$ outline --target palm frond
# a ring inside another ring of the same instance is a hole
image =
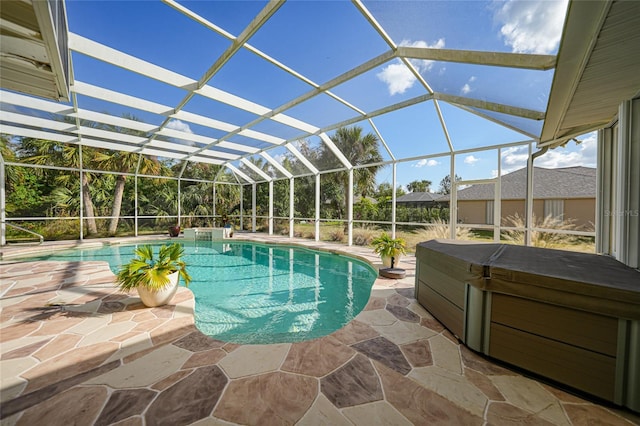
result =
[[[170,245],[163,245],[159,248],[157,259],[154,254],[152,245],[141,245],[134,250],[135,257],[119,269],[117,276],[117,281],[121,290],[128,291],[139,286],[144,286],[152,290],[159,290],[166,286],[170,281],[168,276],[175,272],[179,272],[187,287],[192,279],[187,270],[187,264],[181,259],[184,253],[184,249],[178,242]]]

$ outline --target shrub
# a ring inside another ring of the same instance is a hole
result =
[[[331,231],[329,234],[329,241],[340,242],[344,242],[345,236],[344,231],[339,229],[337,230]]]
[[[353,235],[353,244],[360,246],[366,246],[370,245],[374,237],[373,231],[365,229],[360,229],[358,230],[354,230]]]
[[[450,238],[450,227],[448,223],[441,219],[438,218],[433,220],[431,224],[426,226],[422,229],[417,231],[416,234],[424,241],[434,239],[446,239]],[[472,234],[468,228],[458,227],[456,229],[456,239],[465,240],[471,240]]]
[[[578,243],[578,237],[574,235],[552,232],[531,230],[531,243],[533,247],[554,248],[558,248]],[[525,245],[525,219],[521,217],[517,214],[506,217],[506,225],[518,229],[502,230],[502,238],[507,242],[518,245]],[[560,220],[548,215],[540,222],[534,215],[533,219],[534,227],[546,229],[554,229],[566,231],[578,230],[573,220]]]

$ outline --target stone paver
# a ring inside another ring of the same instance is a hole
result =
[[[352,426],[352,423],[342,414],[346,409],[341,412],[324,395],[320,394],[312,406],[297,424],[299,426]]]
[[[406,418],[390,404],[382,401],[378,401],[370,404],[365,404],[358,406],[345,408],[343,411],[348,418],[356,425],[361,425],[363,426],[379,424],[385,425],[404,426],[410,426],[411,422]]]
[[[415,259],[407,255],[399,265],[408,271],[403,280],[376,279],[367,307],[349,324],[328,336],[305,342],[268,345],[239,345],[214,339],[200,333],[194,326],[194,294],[181,287],[169,306],[145,309],[135,294],[122,294],[114,287],[114,277],[105,262],[22,262],[9,260],[1,263],[0,336],[1,400],[1,421],[3,426],[44,424],[53,425],[83,424],[131,426],[174,424],[213,426],[236,424],[360,425],[379,424],[478,424],[582,425],[586,423],[620,425],[640,424],[639,415],[590,402],[497,365],[460,344],[414,297]],[[380,261],[369,248],[340,246],[277,236],[238,233],[241,239],[306,246],[350,254],[378,266]],[[58,242],[49,244],[56,247],[75,244]],[[18,249],[2,247],[3,255]]]
[[[281,424],[293,424],[303,417],[317,396],[317,379],[281,372],[273,372],[255,376],[231,381],[214,412],[214,416],[229,421],[245,424],[276,425]]]
[[[276,344],[272,345],[251,345],[241,346],[218,363],[229,377],[234,378],[253,375],[277,370],[282,364],[290,348],[291,344]]]
[[[321,391],[336,407],[341,408],[354,406],[370,402],[382,400],[383,397],[381,384],[369,359],[362,355],[357,355],[348,363],[321,380]]]
[[[434,366],[422,368],[414,368],[409,376],[415,380],[426,388],[432,390],[458,405],[464,407],[472,413],[480,417],[483,416],[484,411],[488,401],[488,397],[467,380],[464,376],[452,373],[450,371]]]

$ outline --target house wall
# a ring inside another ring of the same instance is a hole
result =
[[[486,201],[482,200],[472,201],[463,200],[465,201],[460,200],[458,203],[458,219],[461,223],[482,224],[486,224]]]
[[[565,212],[564,219],[573,219],[575,225],[586,230],[595,231],[595,222],[596,202],[595,198],[589,198],[587,199],[577,199],[565,200],[564,212]]]
[[[595,198],[587,198],[585,199],[574,199],[564,200],[564,218],[567,220],[572,220],[575,225],[580,228],[584,227],[593,230],[593,225],[595,222]],[[483,200],[460,200],[458,203],[458,218],[462,223],[479,224],[485,224],[490,222],[486,216],[486,207],[487,201]],[[503,200],[501,207],[501,226],[513,226],[515,225],[506,218],[517,215],[521,217],[524,222],[525,214],[525,200]],[[535,199],[533,212],[535,217],[541,219],[544,217],[544,199]]]
[[[502,226],[514,226],[515,224],[507,218],[515,216],[517,214],[521,219],[524,223],[525,213],[525,205],[524,200],[507,200],[503,201],[502,200],[501,223]],[[534,213],[537,217],[536,208],[536,203],[534,200]]]

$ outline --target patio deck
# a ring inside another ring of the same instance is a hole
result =
[[[209,338],[194,328],[194,297],[188,289],[180,288],[171,305],[146,309],[136,296],[121,293],[114,287],[114,276],[104,262],[23,262],[6,260],[0,264],[1,318],[2,425],[108,425],[147,425],[298,424],[303,425],[402,424],[530,424],[579,425],[589,423],[620,425],[639,424],[640,416],[591,402],[502,367],[466,349],[413,298],[415,258],[406,256],[400,265],[408,271],[404,280],[376,279],[368,305],[350,324],[326,337],[301,343],[262,345],[237,345]],[[334,251],[343,251],[377,264],[378,260],[370,249],[258,234],[236,234],[239,239],[300,245]],[[6,255],[24,248],[2,248]]]

